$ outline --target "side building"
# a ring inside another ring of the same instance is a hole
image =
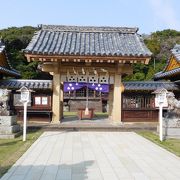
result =
[[[166,80],[170,80],[170,81],[175,83],[178,87],[178,88],[180,92],[180,44],[176,44],[172,50],[171,51],[171,55],[169,59],[167,60],[165,68],[160,72],[158,72],[158,73],[154,75],[154,80],[157,81],[165,79]],[[179,93],[174,94],[178,97],[180,97]]]
[[[12,67],[7,56],[5,48],[5,44],[0,40],[0,79],[2,79],[6,77],[14,77],[18,78],[20,77],[20,73],[18,72],[14,69]]]

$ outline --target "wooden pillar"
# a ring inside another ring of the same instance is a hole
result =
[[[109,120],[112,120],[112,116],[113,102],[113,93],[114,89],[113,91],[113,85],[110,85],[109,90],[108,104],[109,109],[108,110]]]
[[[60,92],[61,90],[60,95],[60,119],[63,119],[63,103],[64,97],[63,88],[64,86],[62,81],[61,83],[61,87],[60,90],[61,88]]]
[[[112,113],[112,119],[114,123],[118,123],[121,122],[121,74],[116,73],[114,77],[114,84],[113,99],[113,104],[112,108],[113,106]]]
[[[60,123],[61,117],[62,116],[61,113],[61,105],[62,107],[61,102],[61,81],[60,74],[55,74],[54,72],[53,79],[53,97],[52,108],[53,114],[52,119],[52,123]]]

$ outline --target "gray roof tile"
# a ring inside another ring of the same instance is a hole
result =
[[[0,88],[15,89],[16,89],[16,90],[21,88],[21,87],[25,86],[30,89],[39,90],[37,89],[42,90],[52,90],[52,81],[50,80],[31,80],[19,79],[21,80],[17,79],[12,79],[10,80],[1,80],[0,83]]]
[[[125,91],[153,91],[157,89],[158,88],[164,88],[170,91],[177,90],[179,91],[180,90],[178,86],[174,83],[173,82],[161,81],[157,82],[151,81],[129,81],[127,82],[123,82],[124,88],[125,86]]]
[[[146,48],[142,39],[137,33],[137,28],[110,27],[87,27],[79,26],[81,27],[75,26],[63,26],[43,25],[41,30],[36,33],[27,47],[24,51],[26,53],[38,54],[59,55],[79,55],[102,56],[151,56],[151,52]]]
[[[24,79],[20,80],[14,79],[10,79],[12,80],[1,80],[0,83],[0,88],[4,88],[17,90],[21,88],[23,86],[25,86],[30,89],[35,90],[52,90],[52,80],[26,80]],[[174,91],[175,90],[179,90],[179,86],[172,82],[162,81],[157,82],[151,81],[130,81],[128,82],[123,82],[124,88],[125,86],[125,91],[153,91],[157,89],[158,88],[164,88],[168,90]]]

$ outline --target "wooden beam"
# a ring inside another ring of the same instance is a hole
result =
[[[53,58],[60,60],[65,59],[67,60],[68,59],[73,61],[75,59],[79,59],[80,61],[84,61],[86,59],[91,59],[92,61],[95,60],[97,62],[101,60],[106,61],[110,60],[110,59],[115,61],[118,62],[120,60],[125,60],[123,61],[130,60],[136,61],[138,60],[142,60],[147,62],[148,59],[149,61],[151,57],[149,56],[140,57],[138,56],[71,56],[73,55],[65,56],[49,55],[45,55],[29,54],[25,54],[26,58],[28,59],[32,58],[36,58],[36,59],[40,60],[40,58],[50,59]]]

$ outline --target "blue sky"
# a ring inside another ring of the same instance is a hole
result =
[[[15,26],[23,26],[27,25],[36,26],[39,24],[71,25],[75,25],[108,26],[118,26],[135,27],[139,27],[139,33],[148,33],[169,28],[172,29],[180,30],[180,0],[0,0],[0,7],[1,11],[0,22],[0,29]]]

